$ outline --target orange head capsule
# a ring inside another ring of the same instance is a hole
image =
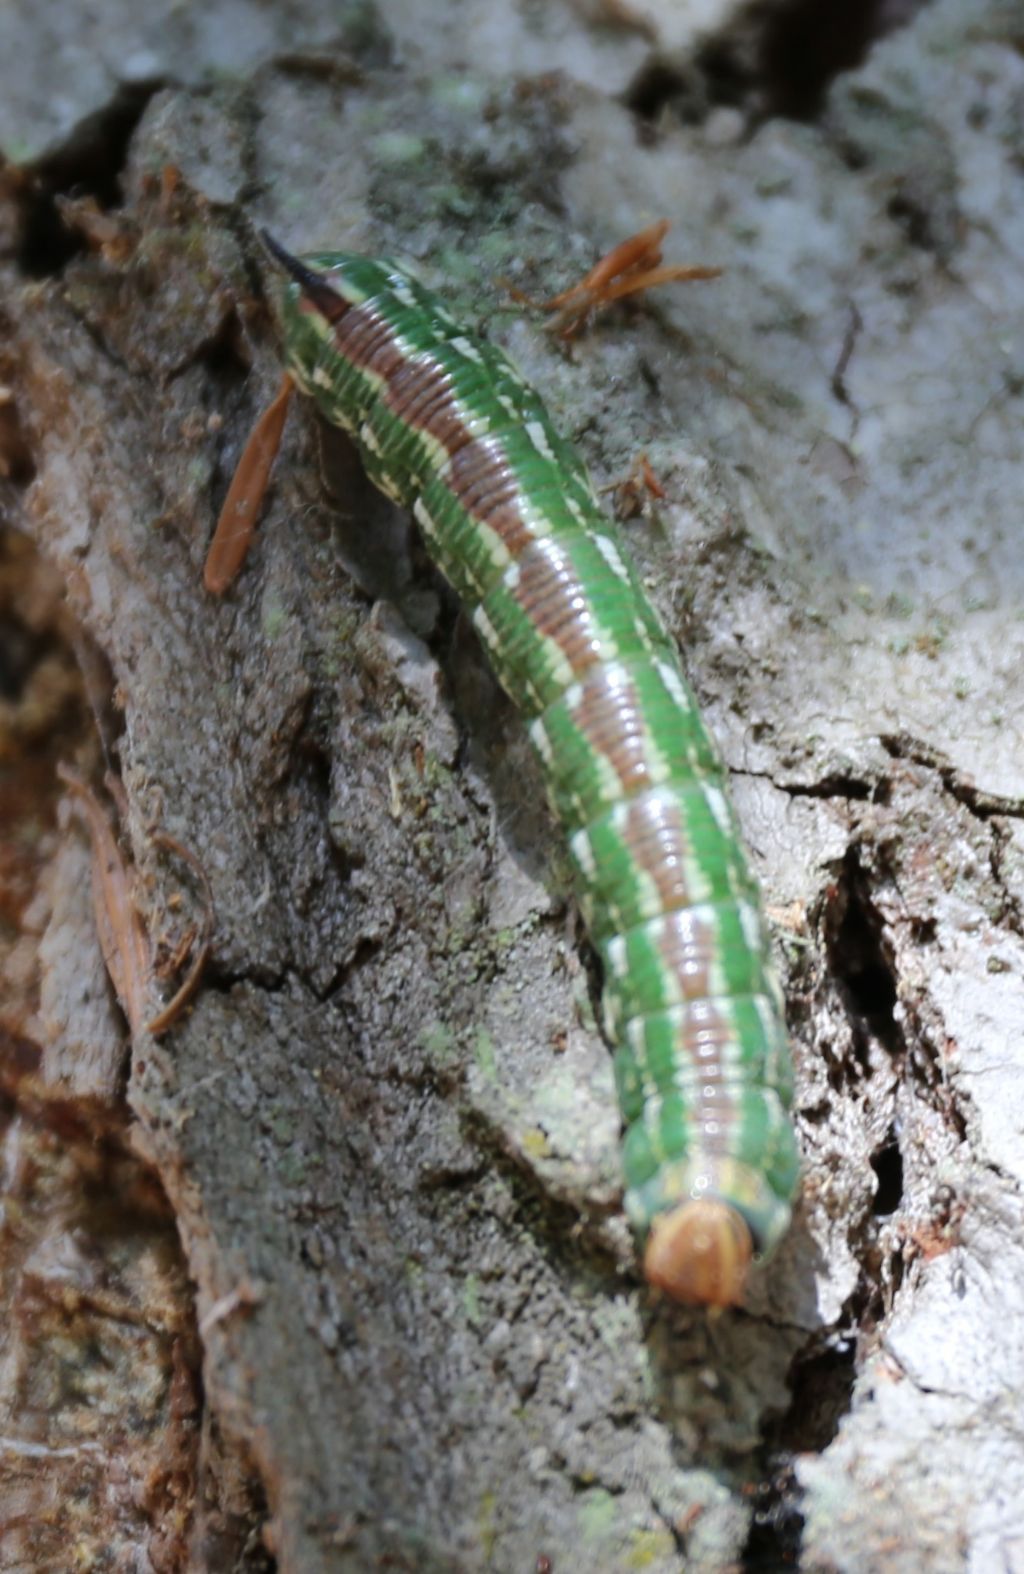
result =
[[[719,1307],[738,1304],[742,1298],[747,1272],[754,1254],[751,1232],[742,1216],[731,1205],[711,1199],[686,1201],[653,1219],[644,1254],[644,1273],[649,1282],[683,1303]]]

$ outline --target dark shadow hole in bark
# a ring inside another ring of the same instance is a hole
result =
[[[784,789],[790,797],[824,798],[838,798],[853,801],[871,801],[877,804],[885,804],[890,801],[891,789],[888,781],[871,782],[838,773],[832,773],[811,784],[785,784]]]
[[[339,825],[332,822],[332,763],[329,751],[306,725],[298,741],[294,758],[294,777],[299,790],[314,802],[326,831],[326,845],[333,877],[343,886],[351,880],[354,871],[365,866],[368,850],[353,841],[342,842]]]
[[[819,0],[799,0],[785,8],[769,8],[759,54],[757,75],[766,86],[771,113],[799,120],[811,120],[820,114],[831,81],[862,64],[873,42],[908,21],[921,0],[836,0],[824,7]]]
[[[251,360],[237,312],[233,308],[226,312],[212,335],[201,347],[196,358],[208,374],[211,382],[221,391],[226,392],[246,383],[251,371]]]
[[[889,1288],[888,1292],[890,1299],[894,1298],[903,1285],[906,1269],[906,1258],[902,1247],[889,1254]]]
[[[412,630],[424,638],[428,632],[420,619],[410,616],[407,598],[413,578],[412,555],[419,552],[421,541],[419,532],[411,528],[408,513],[383,495],[368,479],[353,441],[338,429],[329,427],[317,414],[316,423],[320,469],[326,503],[336,518],[331,523],[334,556],[362,599],[370,603],[382,600],[396,604]],[[431,570],[423,568],[424,580]]]
[[[874,1036],[892,1056],[905,1050],[903,1033],[895,1017],[897,994],[893,965],[883,936],[883,923],[871,900],[869,883],[855,847],[845,856],[839,877],[827,900],[825,911],[825,946],[830,969],[842,989],[852,1018],[855,1046],[859,1060],[866,1055],[866,1033]]]
[[[870,1162],[877,1179],[877,1187],[871,1210],[877,1218],[889,1217],[898,1210],[903,1195],[904,1177],[902,1156],[894,1127],[890,1126],[885,1143],[872,1154]]]
[[[50,634],[35,634],[23,624],[15,612],[8,608],[0,622],[0,698],[15,703],[20,699],[30,678],[40,663],[50,651],[57,649],[57,642]]]
[[[625,92],[623,101],[643,125],[649,125],[666,112],[678,124],[698,124],[704,120],[711,106],[707,86],[690,64],[655,56],[644,64]]]
[[[462,739],[455,767],[461,771],[469,765],[485,779],[494,804],[495,829],[519,867],[537,880],[547,880],[554,848],[561,845],[553,826],[540,765],[529,746],[521,716],[493,673],[484,648],[468,614],[432,569],[438,588],[440,612],[432,647],[437,651]]]
[[[36,472],[34,460],[26,437],[22,428],[16,403],[11,397],[0,402],[0,482],[6,482],[11,488],[23,489],[34,479]],[[3,512],[3,496],[0,490],[0,516]]]
[[[51,770],[57,758],[68,759],[89,728],[89,706],[95,714],[114,686],[111,679],[94,694],[83,660],[93,650],[67,612],[63,579],[18,528],[0,524],[0,698],[20,712],[4,719],[4,741],[9,755],[8,786],[26,803],[45,779],[44,797],[34,799],[37,809],[52,791],[54,805],[63,792]],[[3,811],[12,815],[14,798],[7,798]],[[6,825],[12,847],[21,839]],[[23,846],[27,855],[35,844],[30,836]]]
[[[757,1490],[749,1535],[741,1565],[743,1574],[769,1574],[799,1566],[803,1522],[799,1490],[790,1464],[793,1454],[822,1452],[835,1438],[842,1418],[849,1411],[856,1372],[856,1338],[826,1335],[827,1343],[816,1341],[805,1353],[794,1358],[789,1376],[791,1399],[787,1412],[767,1428],[764,1437],[769,1472]],[[857,1307],[847,1305],[847,1326],[857,1326]]]
[[[65,224],[56,201],[58,196],[93,197],[102,211],[118,206],[122,199],[120,180],[130,141],[148,102],[161,84],[152,82],[121,86],[107,105],[77,126],[62,146],[46,155],[25,170],[29,180],[20,196],[23,218],[16,263],[28,277],[41,278],[59,274],[73,257],[86,250],[86,238]]]
[[[941,247],[941,238],[936,229],[935,217],[924,199],[919,200],[911,191],[902,190],[891,197],[886,207],[887,214],[903,231],[910,245],[926,252],[938,252]]]
[[[819,1453],[828,1446],[837,1434],[840,1422],[849,1409],[856,1370],[856,1339],[850,1337],[837,1340],[795,1360],[790,1375],[791,1403],[772,1440],[775,1446],[789,1454],[803,1452]]]
[[[766,5],[763,0],[751,0],[743,12],[731,16],[723,33],[709,36],[687,58],[653,55],[627,89],[624,101],[642,121],[652,122],[666,110],[680,123],[700,123],[714,106],[736,106],[755,110],[757,114],[809,121],[821,115],[831,82],[862,64],[874,42],[909,22],[926,0],[836,0],[825,6],[818,0],[793,0],[787,5]]]
[[[205,1463],[211,1479],[220,1490],[221,1501],[208,1492],[198,1510],[190,1550],[189,1567],[209,1571],[230,1570],[232,1574],[275,1574],[279,1564],[264,1542],[264,1530],[271,1540],[272,1516],[256,1462],[251,1456],[245,1444],[228,1435],[220,1425],[216,1414],[207,1411],[204,1445]]]
[[[798,1567],[804,1521],[797,1505],[798,1499],[796,1483],[790,1467],[784,1466],[769,1480],[759,1484],[754,1499],[750,1531],[739,1566],[743,1574],[775,1574],[779,1571]]]

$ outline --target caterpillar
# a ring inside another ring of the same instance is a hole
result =
[[[438,297],[397,264],[341,251],[295,258],[266,234],[263,241],[284,274],[279,300],[287,373],[281,393],[253,435],[246,481],[232,483],[207,560],[206,587],[222,591],[238,569],[248,519],[267,481],[292,383],[312,399],[324,418],[353,437],[370,480],[418,521],[430,557],[461,599],[501,683],[523,716],[555,815],[566,833],[578,902],[604,975],[602,1006],[623,1122],[624,1204],[639,1241],[646,1279],[683,1303],[716,1306],[740,1302],[751,1261],[772,1251],[788,1227],[799,1171],[790,1117],[792,1075],[782,996],[770,957],[770,937],[727,789],[726,770],[681,667],[677,651],[645,595],[616,528],[602,511],[580,456],[556,431],[541,400],[496,345],[460,327]]]

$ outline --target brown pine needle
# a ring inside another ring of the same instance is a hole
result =
[[[271,472],[281,441],[290,398],[294,385],[290,376],[285,373],[276,396],[255,425],[238,464],[222,508],[206,559],[204,571],[204,586],[209,593],[219,595],[226,590],[237,574],[249,550],[262,507]]]
[[[148,938],[132,898],[129,876],[106,815],[92,791],[80,777],[67,766],[58,764],[58,775],[74,795],[87,824],[92,845],[92,896],[97,932],[105,964],[119,1003],[134,1035],[143,1029],[151,969]]]
[[[720,276],[722,269],[715,267],[662,264],[662,243],[669,228],[669,221],[663,219],[621,242],[602,257],[579,282],[545,301],[539,309],[554,313],[546,329],[567,339],[578,333],[593,314],[613,302],[667,283],[709,279]]]
[[[105,965],[119,1003],[134,1037],[143,1030],[156,1037],[168,1029],[178,1018],[197,990],[209,955],[213,925],[213,897],[206,871],[191,850],[165,832],[153,832],[152,841],[171,850],[192,868],[203,890],[204,914],[199,940],[187,975],[169,1003],[155,1017],[146,1021],[145,1012],[153,978],[152,946],[133,899],[131,879],[102,806],[88,785],[70,768],[60,763],[57,768],[59,777],[73,793],[87,825],[92,846],[92,887],[95,922]]]

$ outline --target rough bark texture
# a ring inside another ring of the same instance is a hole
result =
[[[150,1396],[179,1451],[155,1487],[134,1492],[139,1566],[206,1568],[496,1570],[801,1568],[805,1570],[1024,1569],[1019,1392],[1024,1361],[1023,718],[1021,601],[1024,69],[1011,5],[982,0],[837,8],[825,39],[797,5],[485,5],[220,1],[189,11],[96,3],[88,26],[55,1],[0,22],[0,142],[10,159],[1,207],[4,510],[63,579],[73,617],[108,663],[123,721],[116,752],[141,900],[157,935],[182,875],[150,833],[169,831],[208,868],[217,907],[216,952],[197,1004],[163,1041],[131,1044],[127,1131],[165,1188],[196,1294],[205,1408],[184,1399],[196,1350],[179,1266],[168,1265],[158,1312],[136,1286],[127,1295],[157,1343]],[[777,925],[796,1045],[805,1188],[793,1233],[740,1312],[714,1320],[661,1305],[643,1291],[618,1206],[617,1130],[608,1054],[594,1027],[594,981],[522,731],[403,519],[366,487],[339,438],[293,416],[259,541],[235,589],[215,604],[199,588],[204,547],[246,432],[279,375],[255,220],[290,245],[401,253],[512,353],[605,484],[645,450],[667,496],[626,528],[733,768],[736,798]],[[83,1119],[60,1101],[95,1098],[122,1134],[119,1028],[99,986],[75,830],[36,829],[7,963],[7,1096],[46,1132]],[[496,281],[545,295],[576,278],[602,249],[661,214],[675,219],[674,257],[724,266],[725,275],[608,318],[564,355]],[[8,1441],[44,1446],[57,1395],[26,1405],[34,1325],[25,1317],[2,1379]],[[111,1199],[76,1228],[136,1241],[141,1213]],[[117,1424],[113,1397],[75,1424],[102,1440]],[[128,1161],[117,1133],[89,1191]],[[3,1567],[45,1567],[23,1536]],[[37,599],[12,611],[11,627],[42,627]],[[15,1294],[26,1258],[4,1241]]]

